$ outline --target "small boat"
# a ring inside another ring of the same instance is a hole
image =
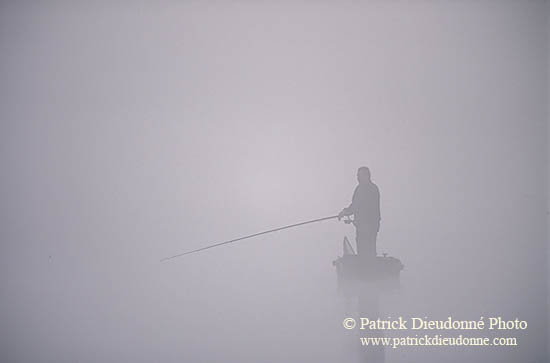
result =
[[[336,269],[338,290],[346,296],[355,296],[361,289],[374,287],[385,290],[399,288],[400,272],[403,270],[404,266],[399,259],[389,256],[385,253],[381,256],[377,256],[373,258],[361,258],[353,249],[347,237],[344,237],[343,244],[343,255],[332,262]]]

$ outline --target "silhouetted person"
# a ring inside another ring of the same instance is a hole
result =
[[[378,188],[371,180],[370,170],[364,166],[358,169],[357,174],[358,184],[353,194],[352,203],[341,211],[338,216],[339,218],[354,215],[354,224],[356,228],[356,235],[357,251],[358,255],[364,258],[376,257],[376,239],[380,224],[380,196]]]

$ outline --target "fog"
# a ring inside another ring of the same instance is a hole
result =
[[[401,2],[216,1],[96,3],[3,1],[0,5],[0,165],[1,169],[0,322],[0,361],[11,362],[351,362],[361,348],[357,338],[341,327],[349,307],[337,291],[333,260],[342,253],[342,237],[354,240],[354,227],[332,220],[266,235],[160,263],[162,258],[255,232],[336,214],[351,201],[357,167],[367,165],[380,190],[382,219],[377,249],[402,260],[401,290],[379,297],[380,316],[472,319],[495,316],[528,321],[528,330],[497,332],[489,336],[518,336],[518,347],[405,347],[386,350],[386,362],[547,362],[548,282],[547,257],[548,129],[548,5],[545,1]]]

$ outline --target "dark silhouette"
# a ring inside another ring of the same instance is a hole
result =
[[[364,166],[358,169],[357,174],[358,184],[353,194],[352,202],[348,207],[343,209],[338,215],[339,219],[345,216],[354,216],[353,224],[356,226],[356,235],[357,253],[362,258],[373,258],[377,256],[376,247],[376,240],[379,229],[381,217],[380,216],[380,195],[378,187],[372,182],[370,170]]]

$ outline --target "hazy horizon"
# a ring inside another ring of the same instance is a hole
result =
[[[0,276],[0,359],[4,362],[328,362],[352,360],[357,341],[344,339],[348,347],[340,343],[346,301],[337,295],[333,260],[341,254],[343,236],[354,242],[354,228],[333,220],[267,235],[161,263],[162,258],[232,238],[309,219],[333,215],[349,204],[358,166],[368,165],[381,194],[381,224],[377,250],[398,257],[404,263],[401,292],[380,298],[381,314],[466,319],[494,316],[527,320],[530,326],[525,332],[500,334],[518,336],[519,347],[386,349],[386,362],[541,362],[548,358],[548,5],[546,1],[412,2],[211,2],[25,3],[5,1],[0,4],[1,144],[2,186]]]

